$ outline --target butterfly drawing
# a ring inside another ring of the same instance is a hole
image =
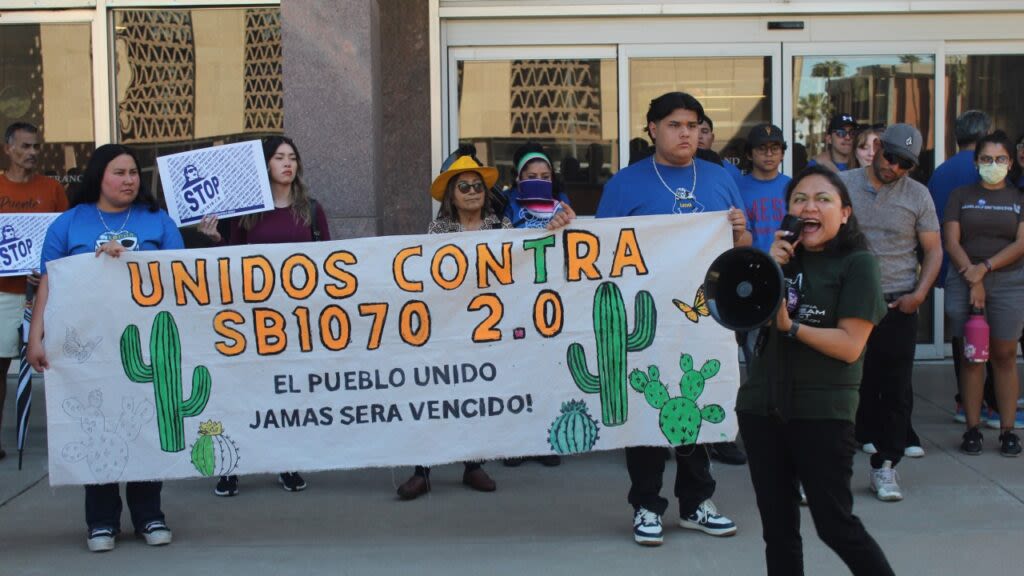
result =
[[[701,316],[709,316],[710,312],[706,301],[704,287],[702,284],[697,290],[693,300],[693,304],[689,305],[681,300],[673,299],[673,303],[683,312],[687,319],[694,323],[698,323]]]
[[[90,358],[93,351],[102,340],[102,337],[98,337],[92,340],[89,340],[83,343],[74,327],[67,327],[66,332],[66,338],[63,345],[63,350],[66,355],[77,360],[78,363],[82,363]]]

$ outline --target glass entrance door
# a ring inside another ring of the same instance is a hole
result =
[[[937,100],[936,61],[942,58],[942,47],[938,44],[893,44],[813,43],[815,44],[783,44],[784,77],[786,89],[783,128],[792,151],[785,160],[786,173],[792,174],[800,171],[809,161],[843,163],[852,169],[866,164],[873,151],[871,134],[880,134],[888,124],[907,123],[916,126],[922,134],[923,144],[919,166],[910,176],[926,185],[936,164],[936,142],[943,144],[935,129],[942,113],[934,104]],[[933,293],[919,310],[918,343],[917,358],[943,358],[943,301]],[[837,114],[850,114],[859,128],[848,133],[843,127],[830,131],[830,119]]]

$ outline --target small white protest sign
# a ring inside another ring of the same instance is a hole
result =
[[[250,141],[189,151],[156,158],[169,214],[179,227],[197,223],[204,216],[212,214],[220,217],[241,215],[271,210],[273,203],[265,160],[260,140]]]
[[[56,213],[0,213],[0,276],[24,276],[39,268],[42,248],[46,233],[50,225],[60,214]]]

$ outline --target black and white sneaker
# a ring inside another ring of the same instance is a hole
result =
[[[660,546],[663,542],[663,533],[661,516],[642,507],[637,509],[634,516],[633,531],[635,540],[638,544],[646,546]]]
[[[171,543],[172,539],[172,533],[163,520],[155,520],[146,524],[140,533],[144,538],[147,544],[151,546],[163,546]]]
[[[113,550],[115,546],[116,531],[110,528],[103,527],[90,530],[87,541],[88,549],[92,552],[103,552]]]
[[[1020,455],[1022,451],[1019,437],[1013,431],[1006,431],[999,435],[1000,449],[1000,454],[1005,457],[1016,457]]]
[[[717,509],[711,500],[707,499],[701,503],[698,507],[691,515],[680,519],[680,527],[689,529],[698,530],[710,535],[717,536],[732,536],[737,532],[737,528],[734,522],[728,518],[718,513]]]
[[[231,497],[238,494],[238,476],[234,475],[230,476],[221,476],[214,490],[215,495],[222,497]]]
[[[977,455],[981,454],[983,446],[983,436],[976,426],[967,430],[963,435],[963,440],[961,444],[960,450],[967,455]]]
[[[295,472],[279,473],[279,480],[284,490],[292,492],[298,492],[303,490],[308,486],[299,473]]]

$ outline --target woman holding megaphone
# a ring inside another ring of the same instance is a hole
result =
[[[778,231],[769,252],[785,273],[787,297],[779,309],[773,326],[762,329],[760,352],[752,358],[747,378],[739,390],[736,406],[740,431],[746,445],[766,546],[767,574],[803,575],[799,487],[802,483],[818,535],[838,554],[854,574],[894,574],[883,552],[852,511],[851,475],[855,448],[854,427],[865,345],[874,326],[886,314],[877,262],[869,252],[854,215],[848,191],[837,175],[818,165],[804,170],[786,188],[787,213],[801,220],[800,232]]]

